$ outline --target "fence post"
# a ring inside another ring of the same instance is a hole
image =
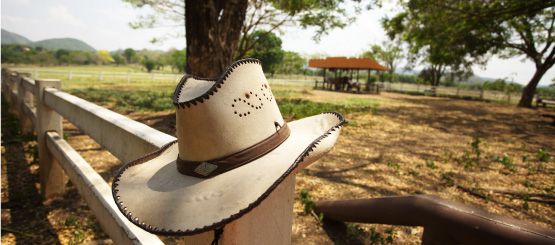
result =
[[[18,98],[18,73],[16,72],[10,72],[8,76],[9,88],[8,95],[10,106],[8,111],[13,114],[17,116],[17,118],[20,118],[19,112],[18,107],[19,109]],[[15,90],[15,94],[13,93]]]
[[[480,88],[480,100],[483,100],[484,98],[484,89],[482,88]]]
[[[258,206],[242,217],[226,225],[221,240],[221,244],[291,244],[291,238],[293,219],[293,213],[295,179],[295,175],[293,174],[288,177]],[[208,244],[213,238],[213,232],[207,232],[192,236],[184,236],[185,244]],[[268,222],[269,216],[272,222]]]
[[[44,92],[45,88],[61,88],[61,82],[57,79],[37,79],[35,82],[35,90],[37,121],[36,128],[39,156],[40,185],[41,193],[44,198],[48,198],[64,192],[66,177],[60,165],[47,148],[46,141],[46,131],[56,131],[59,135],[63,136],[62,117],[55,111],[44,103]]]
[[[70,70],[68,74],[68,80],[72,80],[72,71]]]
[[[19,117],[20,127],[23,134],[27,134],[33,132],[32,122],[28,115],[25,114],[25,103],[31,103],[32,97],[31,93],[28,91],[26,91],[23,85],[24,77],[28,77],[31,75],[28,73],[20,73],[19,77],[18,77],[16,82],[18,83],[17,88],[17,95],[18,93],[17,102],[17,108],[19,112]]]

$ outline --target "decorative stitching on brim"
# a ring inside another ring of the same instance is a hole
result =
[[[340,120],[337,124],[333,126],[311,143],[295,160],[291,167],[284,172],[260,197],[243,209],[234,214],[215,223],[191,230],[174,230],[161,228],[152,226],[140,221],[138,217],[134,217],[132,213],[124,205],[120,200],[120,196],[117,195],[118,191],[118,183],[124,171],[128,168],[148,161],[158,156],[168,148],[177,142],[177,141],[170,142],[158,150],[150,153],[121,167],[114,178],[112,186],[112,194],[117,206],[127,219],[144,230],[159,235],[179,236],[180,235],[192,235],[215,229],[241,217],[257,206],[268,197],[271,192],[296,168],[316,147],[320,142],[334,131],[340,128],[345,122],[344,116],[336,112],[327,112],[321,114],[330,114],[335,116]]]
[[[177,107],[183,108],[193,106],[198,104],[196,103],[202,103],[207,100],[218,91],[232,72],[238,67],[245,64],[251,63],[260,65],[260,60],[252,58],[247,58],[235,62],[227,68],[225,73],[223,74],[217,79],[202,78],[187,74],[182,77],[175,90],[173,94],[173,104]],[[188,78],[192,78],[198,80],[211,81],[215,81],[211,88],[206,91],[205,93],[187,101],[179,102],[179,98],[182,90],[186,83]]]

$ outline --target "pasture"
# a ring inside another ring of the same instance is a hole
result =
[[[284,82],[269,80],[285,120],[292,120],[327,111],[338,111],[346,117],[347,121],[336,146],[328,155],[298,174],[294,209],[293,242],[314,244],[329,243],[418,243],[423,230],[419,228],[381,225],[347,224],[339,227],[321,224],[319,219],[304,212],[311,201],[322,200],[368,198],[392,195],[429,194],[483,208],[490,212],[513,217],[553,229],[555,182],[555,128],[547,118],[541,116],[545,109],[532,110],[491,103],[389,93],[378,95],[362,95],[313,90],[305,83]],[[46,243],[59,242],[68,244],[108,239],[96,224],[93,216],[73,187],[62,199],[52,201],[53,205],[43,208],[35,185],[38,175],[33,137],[17,135],[17,122],[6,111],[2,101],[2,135],[11,137],[9,143],[4,138],[2,146],[2,202],[25,203],[22,207],[7,206],[8,211],[2,213],[2,222],[12,229],[2,231],[2,243],[39,238]],[[176,80],[128,82],[90,78],[62,82],[64,90],[170,134],[175,134],[175,121],[171,97]],[[64,138],[109,182],[120,164],[118,160],[66,121]],[[180,240],[172,237],[163,237],[164,241],[171,243]],[[31,224],[18,222],[17,218],[31,220]],[[8,166],[7,161],[16,163]]]

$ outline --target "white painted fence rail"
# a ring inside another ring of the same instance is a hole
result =
[[[44,103],[49,107],[53,108],[65,118],[98,143],[108,150],[115,156],[123,162],[127,162],[135,159],[147,153],[155,150],[170,142],[175,140],[175,137],[166,134],[141,123],[137,122],[117,113],[72,95],[56,89],[46,88],[44,92]]]
[[[122,161],[128,161],[176,139],[171,136],[121,115],[51,87],[59,87],[60,80],[34,80],[2,68],[2,92],[10,106],[10,110],[20,119],[22,130],[31,130],[36,132],[39,145],[39,159],[41,179],[41,194],[47,197],[64,192],[66,173],[90,207],[104,231],[111,237],[115,244],[163,244],[158,237],[137,227],[127,220],[117,208],[112,196],[110,187],[102,178],[62,137],[61,121],[63,116],[95,140]],[[24,121],[30,122],[27,126]]]

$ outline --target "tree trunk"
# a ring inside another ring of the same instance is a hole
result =
[[[537,66],[536,71],[531,79],[528,83],[523,89],[521,98],[518,104],[519,107],[524,107],[531,108],[536,89],[536,88],[544,74],[545,74],[550,67],[549,65],[543,64],[544,65]]]
[[[186,73],[204,77],[214,78],[219,76],[223,72],[226,67],[232,63],[232,54],[238,43],[242,26],[245,19],[246,11],[248,4],[248,0],[205,0],[201,1],[191,0],[186,0],[185,8],[186,30]]]

